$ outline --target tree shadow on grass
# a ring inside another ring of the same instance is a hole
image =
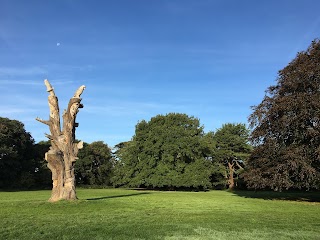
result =
[[[126,194],[120,195],[108,196],[93,198],[91,198],[85,199],[90,201],[95,200],[99,200],[108,199],[117,198],[128,197],[141,195],[150,194],[149,192],[142,192],[138,193]]]
[[[265,191],[251,191],[237,190],[232,192],[233,193],[239,196],[247,198],[258,198],[268,200],[281,200],[294,201],[315,202],[320,202],[320,191],[305,192],[303,191],[287,191],[283,192]]]

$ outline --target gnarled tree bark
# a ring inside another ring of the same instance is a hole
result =
[[[47,92],[49,92],[48,100],[50,112],[49,120],[43,120],[37,117],[36,120],[49,126],[51,134],[46,134],[52,144],[49,150],[45,155],[45,159],[48,163],[47,165],[52,173],[53,186],[50,201],[58,201],[62,199],[69,200],[77,200],[75,185],[74,165],[77,159],[78,152],[83,146],[83,142],[75,143],[75,129],[79,124],[75,122],[78,109],[83,107],[80,96],[86,87],[83,85],[79,88],[69,102],[67,110],[64,110],[62,117],[63,117],[63,126],[61,130],[58,100],[51,85],[47,79],[44,82],[47,88]]]

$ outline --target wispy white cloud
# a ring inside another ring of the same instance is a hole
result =
[[[147,104],[129,104],[123,105],[125,104],[113,105],[104,105],[106,106],[93,105],[85,104],[85,108],[82,110],[91,114],[115,116],[126,116],[134,114],[136,115],[137,114],[141,115],[142,114],[146,114],[148,109],[151,109],[151,106]]]
[[[0,85],[4,86],[5,85],[42,85],[43,83],[44,82],[37,80],[39,81],[33,80],[23,80],[25,79],[17,80],[1,79],[0,80]]]
[[[33,112],[37,111],[35,109],[31,109],[23,107],[6,106],[0,106],[0,115],[3,116],[9,116],[13,114],[17,114],[29,112]]]
[[[114,134],[109,134],[107,130],[103,132],[97,133],[96,131],[94,134],[91,132],[83,130],[79,130],[77,133],[77,138],[86,142],[90,143],[94,141],[103,141],[109,145],[109,147],[113,147],[116,143],[127,141],[129,141],[132,137],[132,135]]]
[[[43,79],[39,80],[40,79],[34,80],[27,80],[23,79],[19,80],[1,79],[0,80],[0,85],[36,85],[34,86],[44,85]],[[62,80],[54,80],[50,81],[52,84],[57,85],[71,84],[75,82],[71,80],[66,80],[60,79]]]
[[[46,74],[47,72],[47,70],[41,67],[25,67],[21,68],[15,67],[0,67],[0,76],[20,76],[31,75]]]
[[[185,110],[187,106],[180,104],[162,104],[150,102],[118,102],[118,103],[102,105],[86,104],[83,111],[93,114],[115,116],[141,115],[145,115],[154,114],[155,112],[160,113],[164,111],[169,112],[179,112]]]
[[[43,84],[44,78],[52,76],[54,78],[49,80],[56,84],[67,84],[72,83],[77,79],[73,79],[75,73],[83,72],[86,71],[90,71],[94,69],[94,65],[71,65],[49,64],[51,65],[46,65],[27,67],[0,67],[0,84],[13,84],[36,85]]]

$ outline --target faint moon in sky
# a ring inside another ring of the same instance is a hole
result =
[[[56,46],[59,47],[60,45],[59,41],[57,44],[56,42]]]

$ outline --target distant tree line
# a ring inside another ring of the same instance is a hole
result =
[[[158,115],[147,122],[143,120],[136,127],[136,132],[131,141],[117,144],[113,151],[108,145],[101,141],[90,143],[84,143],[84,147],[79,152],[75,167],[75,172],[77,185],[99,187],[105,187],[110,186],[121,187],[169,189],[188,189],[203,190],[207,189],[233,187],[238,185],[239,174],[251,150],[248,140],[249,131],[244,124],[226,124],[215,133],[211,132],[205,134],[199,120],[185,114],[171,113],[166,115]],[[26,132],[22,123],[18,121],[0,117],[0,188],[51,188],[51,173],[46,166],[44,156],[50,146],[49,141],[42,141],[36,144],[30,134]]]
[[[181,113],[173,113],[155,116],[148,121],[142,120],[136,125],[135,133],[130,141],[118,143],[112,150],[106,143],[99,141],[84,144],[84,148],[80,150],[75,169],[77,185],[96,187],[121,187],[178,190],[198,190],[235,188],[268,189],[279,191],[291,189],[313,190],[320,188],[320,41],[315,39],[306,51],[298,53],[295,59],[279,72],[276,84],[268,88],[265,96],[260,104],[254,107],[249,119],[249,130],[244,123],[226,123],[214,132],[206,133],[198,118]],[[35,143],[30,133],[25,131],[23,123],[16,120],[0,117],[0,188],[51,188],[51,172],[47,169],[44,155],[50,145],[46,142]]]

